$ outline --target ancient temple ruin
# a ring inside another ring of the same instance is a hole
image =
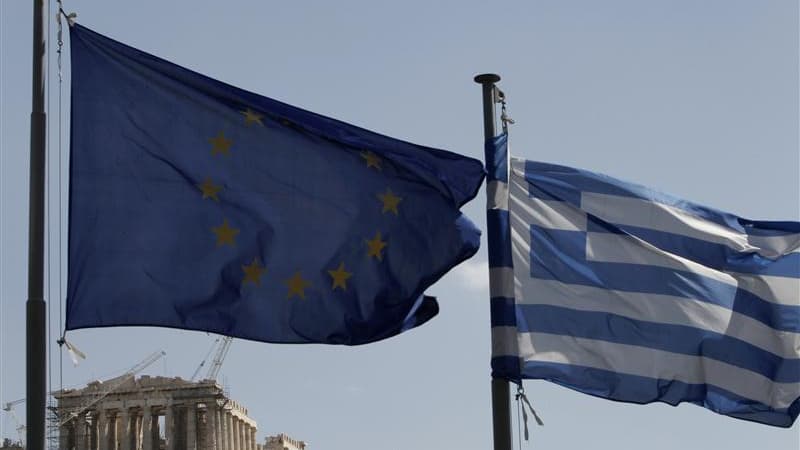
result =
[[[221,386],[210,380],[195,382],[174,378],[143,376],[121,380],[89,383],[85,388],[61,391],[54,396],[57,400],[58,449],[63,450],[263,450],[264,446],[256,442],[257,423],[248,416],[248,410],[226,396]]]
[[[297,440],[290,437],[285,434],[281,433],[277,435],[267,437],[265,440],[264,450],[305,450],[307,444],[303,441]]]

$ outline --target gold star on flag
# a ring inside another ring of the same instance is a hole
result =
[[[381,159],[377,155],[370,151],[364,151],[359,154],[366,162],[368,168],[372,167],[380,171],[381,169]]]
[[[299,296],[301,299],[305,299],[305,295],[304,290],[312,284],[308,281],[303,279],[299,271],[294,274],[293,277],[285,281],[286,285],[288,286],[288,290],[287,299],[290,299],[295,296]]]
[[[239,229],[231,228],[226,218],[221,226],[215,227],[211,227],[216,236],[217,240],[216,242],[218,247],[227,244],[232,246],[235,245],[235,236],[239,233]]]
[[[227,155],[229,154],[229,151],[232,144],[232,141],[226,138],[221,130],[216,137],[208,139],[212,146],[212,156],[221,153]]]
[[[333,278],[332,291],[339,287],[343,290],[346,290],[346,283],[348,279],[352,276],[352,273],[346,271],[343,262],[341,262],[338,268],[334,270],[328,270],[329,275]]]
[[[382,251],[387,245],[386,241],[381,241],[382,237],[380,232],[376,232],[375,237],[371,240],[365,240],[368,247],[368,257],[374,257],[380,261],[382,261]]]
[[[257,123],[263,127],[263,121],[262,123],[263,116],[248,108],[244,111],[240,111],[244,116],[245,124],[249,126],[249,125]]]
[[[402,199],[400,196],[396,196],[388,187],[386,193],[378,194],[378,198],[383,202],[382,212],[385,213],[388,211],[390,211],[396,215],[400,214],[398,213],[398,206]]]
[[[264,267],[260,265],[257,258],[254,258],[251,264],[241,266],[244,273],[244,277],[242,281],[242,285],[246,283],[251,282],[257,285],[260,285],[260,279],[262,275],[266,270]]]
[[[209,178],[206,178],[202,184],[198,184],[197,187],[201,190],[203,199],[211,198],[215,201],[219,202],[218,194],[222,187],[214,184]]]

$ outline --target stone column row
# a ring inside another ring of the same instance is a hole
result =
[[[221,409],[213,402],[209,402],[206,409],[203,435],[204,448],[199,450],[256,450],[256,428],[251,425],[246,421],[232,413],[230,410]]]
[[[153,415],[149,407],[135,410],[126,409],[114,410],[107,410],[99,409],[88,412],[84,412],[60,427],[59,450],[158,450],[158,414]]]
[[[60,450],[159,450],[160,441],[159,416],[164,415],[166,450],[256,450],[256,428],[243,418],[230,410],[219,408],[214,401],[206,403],[206,410],[198,410],[197,404],[160,407],[151,406],[110,410],[101,409],[81,414],[61,427],[59,445]]]

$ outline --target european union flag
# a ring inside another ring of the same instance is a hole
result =
[[[144,325],[208,331],[262,342],[360,344],[382,339],[426,322],[439,311],[435,299],[423,295],[425,289],[478,250],[480,232],[458,209],[475,196],[485,174],[478,160],[393,139],[232,87],[112,40],[76,24],[71,29],[72,85],[71,146],[67,329],[129,325]]]

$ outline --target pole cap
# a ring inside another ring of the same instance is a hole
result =
[[[475,82],[481,84],[490,84],[498,82],[501,78],[498,74],[486,73],[484,74],[475,75],[474,80]]]

